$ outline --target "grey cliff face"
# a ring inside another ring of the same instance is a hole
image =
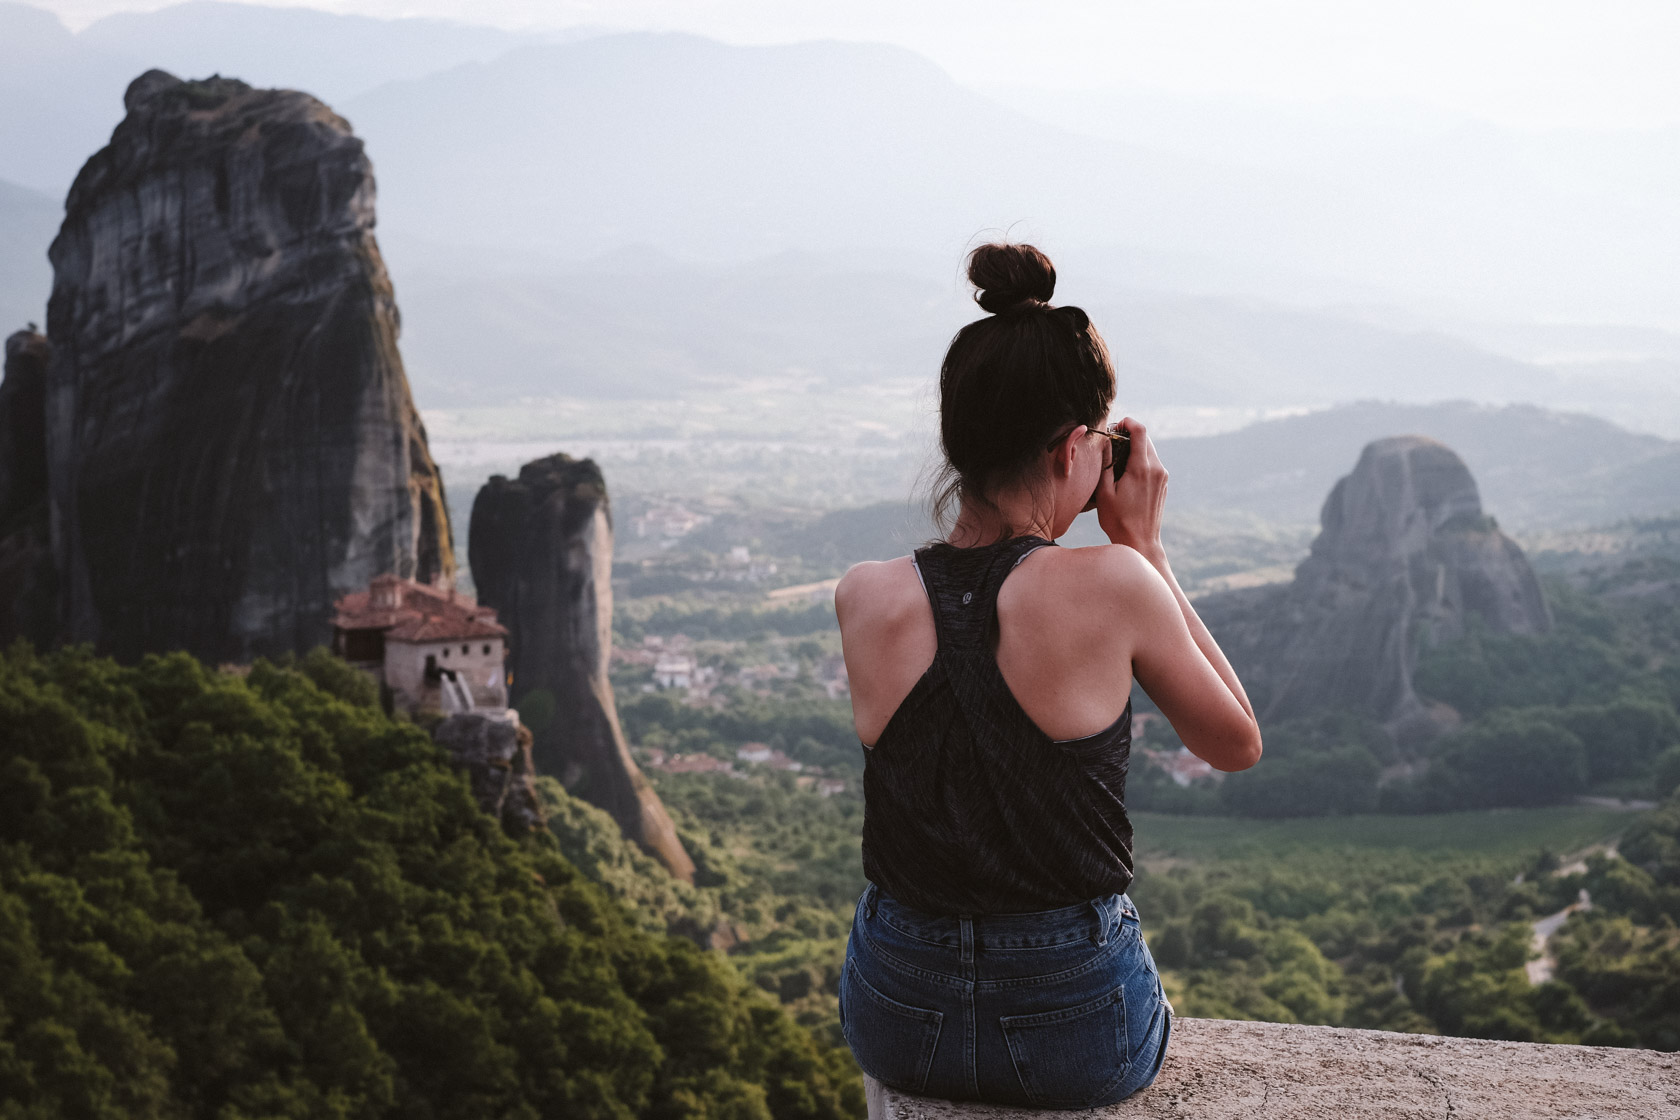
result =
[[[434,740],[448,751],[455,765],[466,771],[475,800],[485,812],[499,819],[508,830],[517,833],[541,828],[546,822],[535,790],[531,731],[510,722],[470,712],[451,715],[433,731]]]
[[[47,371],[52,351],[45,337],[32,330],[14,332],[5,342],[4,379],[0,383],[0,645],[6,645],[21,637],[40,647],[52,643],[57,631],[57,579],[52,554],[48,510],[44,411]]]
[[[612,611],[611,570],[613,539],[605,482],[596,463],[559,454],[524,465],[517,480],[494,475],[474,501],[469,532],[469,557],[480,603],[494,607],[510,631],[508,668],[513,702],[535,708],[530,698],[546,693],[555,715],[551,723],[535,728],[537,765],[556,776],[573,792],[610,813],[627,835],[684,881],[692,882],[695,867],[677,837],[669,815],[631,757],[619,722],[608,676]]]
[[[185,82],[152,70],[128,87],[125,120],[76,177],[50,257],[56,272],[47,320],[53,351],[45,402],[47,467],[63,636],[128,659],[147,651],[182,648],[209,660],[241,660],[325,643],[334,598],[386,572],[427,581],[453,577],[454,561],[440,481],[396,349],[399,314],[374,236],[374,185],[370,162],[348,124],[306,93],[251,88],[230,78]]]
[[[1431,715],[1411,685],[1418,650],[1460,637],[1473,616],[1491,632],[1529,634],[1547,631],[1552,621],[1537,581],[1520,548],[1483,514],[1475,481],[1455,452],[1433,440],[1410,436],[1378,440],[1365,448],[1354,471],[1336,484],[1322,509],[1322,530],[1291,584],[1205,597],[1197,607],[1239,672],[1262,719],[1279,719],[1334,708],[1353,710],[1426,735]]]

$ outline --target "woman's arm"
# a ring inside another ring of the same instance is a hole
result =
[[[1257,722],[1250,702],[1242,685],[1233,668],[1177,581],[1163,550],[1156,556],[1144,557],[1163,579],[1173,595],[1179,611],[1195,644],[1247,715],[1251,722]]]
[[[1244,770],[1258,761],[1263,747],[1259,728],[1240,681],[1167,569],[1165,574],[1138,551],[1124,546],[1107,550],[1114,578],[1108,582],[1115,592],[1112,614],[1128,619],[1133,641],[1131,656],[1133,676],[1166,717],[1189,750],[1219,770]]]
[[[1144,425],[1129,417],[1123,423],[1132,436],[1132,452],[1125,472],[1116,484],[1106,472],[1098,505],[1099,521],[1112,542],[1127,548],[1115,550],[1122,592],[1138,628],[1132,661],[1136,678],[1191,751],[1221,770],[1243,770],[1259,760],[1263,744],[1253,709],[1234,670],[1176,580],[1159,537],[1168,477]]]

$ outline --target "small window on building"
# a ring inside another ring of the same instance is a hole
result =
[[[464,655],[468,655],[470,651],[469,645],[464,643],[461,647],[461,653]]]
[[[446,658],[449,656],[450,652],[448,648],[444,647],[441,652],[443,657]]]
[[[487,643],[483,645],[483,654],[487,656],[491,654],[491,645]]]
[[[342,653],[347,660],[359,662],[374,662],[384,660],[384,635],[382,631],[369,629],[340,632],[343,643]]]

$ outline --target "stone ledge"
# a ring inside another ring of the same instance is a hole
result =
[[[1393,1120],[1428,1117],[1466,1120],[1675,1120],[1680,1117],[1680,1056],[1655,1051],[1504,1042],[1321,1027],[1180,1018],[1164,1068],[1152,1087],[1117,1105],[1076,1114],[1113,1120],[1173,1117],[1200,1120]],[[881,1120],[1023,1120],[1064,1114],[917,1098],[885,1089],[871,1114]]]

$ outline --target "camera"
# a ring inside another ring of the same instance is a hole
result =
[[[1121,428],[1101,433],[1110,438],[1114,480],[1118,481],[1124,473],[1128,462],[1131,448],[1131,440],[1128,432]],[[1083,509],[1089,511],[1096,509],[1100,487],[1100,483]]]

